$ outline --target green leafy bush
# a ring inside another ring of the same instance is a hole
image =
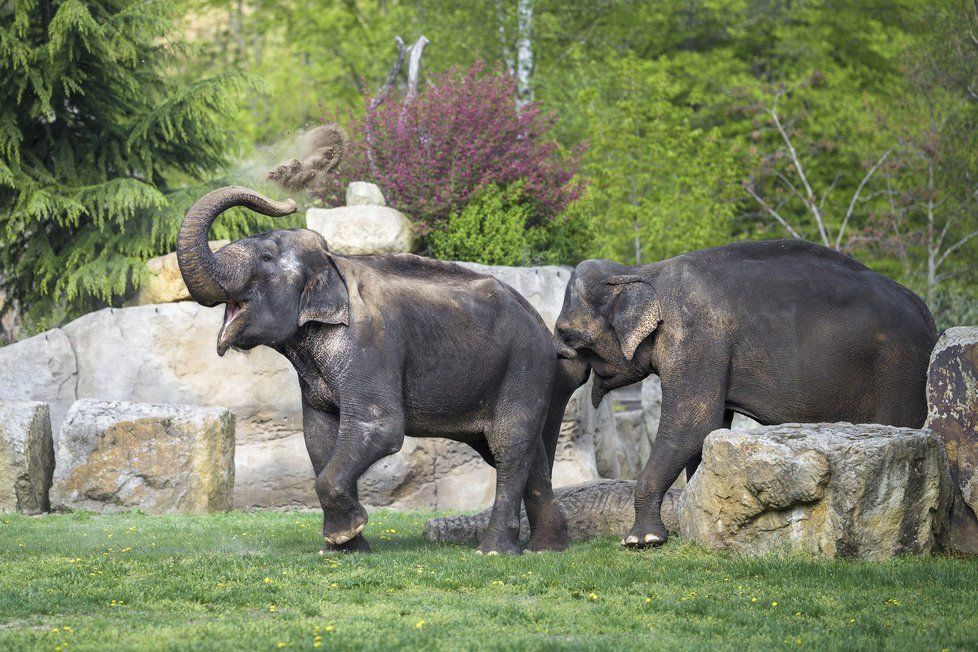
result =
[[[575,203],[563,214],[542,224],[533,225],[535,212],[532,202],[524,195],[522,182],[503,187],[492,184],[485,187],[474,196],[461,211],[453,213],[442,227],[430,235],[430,253],[437,258],[468,261],[496,265],[554,264],[576,262],[581,251],[586,247],[590,229],[587,210],[583,210]]]

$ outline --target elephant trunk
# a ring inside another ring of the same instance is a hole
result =
[[[265,215],[278,217],[294,213],[297,209],[294,200],[274,201],[249,188],[238,186],[229,186],[212,191],[197,201],[187,212],[180,226],[177,243],[177,257],[183,279],[192,297],[196,302],[206,306],[213,306],[228,300],[229,290],[238,286],[247,271],[238,257],[230,255],[214,255],[208,244],[208,236],[211,225],[220,214],[231,207],[243,206]]]

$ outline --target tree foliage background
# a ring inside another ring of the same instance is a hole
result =
[[[647,262],[738,239],[791,237],[790,233],[837,247],[926,295],[942,326],[978,320],[975,285],[978,266],[976,150],[978,14],[974,0],[643,0],[489,0],[461,3],[444,0],[179,0],[169,17],[142,2],[19,1],[0,4],[0,135],[0,245],[6,289],[31,312],[49,322],[98,304],[118,303],[138,277],[138,260],[171,247],[174,221],[197,185],[233,177],[245,159],[326,116],[360,115],[394,59],[394,36],[410,42],[422,33],[432,42],[424,52],[422,83],[453,67],[464,71],[479,62],[514,74],[519,102],[531,99],[560,118],[554,128],[556,145],[567,153],[586,146],[578,174],[587,191],[569,210],[588,215],[588,228],[567,236],[579,239],[558,262],[572,264],[583,255]],[[455,226],[480,225],[486,213],[521,209],[510,188],[493,188],[472,196],[475,207],[454,217]],[[38,17],[45,7],[67,16],[102,11],[87,29],[45,30]],[[480,252],[456,229],[454,244],[441,240],[445,252]],[[80,106],[93,113],[84,138],[74,131]],[[259,227],[240,217],[223,222],[227,232]],[[497,242],[527,234],[504,234],[489,228]]]

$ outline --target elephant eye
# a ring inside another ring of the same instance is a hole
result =
[[[264,253],[262,256],[262,260],[266,262],[270,262],[273,260],[273,256],[269,253]]]

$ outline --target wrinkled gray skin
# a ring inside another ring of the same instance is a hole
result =
[[[331,254],[319,233],[302,229],[273,231],[245,238],[211,253],[206,241],[213,219],[232,206],[244,206],[267,215],[282,216],[297,210],[293,201],[274,202],[245,187],[227,187],[206,195],[189,210],[180,228],[177,253],[182,274],[194,300],[206,306],[226,303],[225,319],[217,341],[218,354],[265,344],[286,356],[297,370],[302,398],[305,442],[316,474],[315,487],[324,512],[324,550],[369,551],[362,533],[368,516],[358,500],[357,480],[375,461],[400,450],[405,435],[443,437],[467,443],[498,471],[491,523],[478,549],[482,553],[519,553],[518,534],[521,500],[525,502],[531,528],[528,550],[563,550],[568,544],[566,523],[553,496],[550,476],[559,427],[569,395],[586,379],[588,369],[572,352],[553,337],[537,313],[514,289],[492,278],[452,264],[406,254],[350,257]]]
[[[663,399],[660,425],[649,459],[635,486],[636,522],[621,543],[631,547],[659,545],[668,538],[659,513],[664,493],[684,468],[690,477],[699,463],[704,439],[713,429],[728,427],[735,411],[767,425],[789,422],[857,422],[920,428],[926,417],[925,385],[929,356],[937,338],[933,318],[923,301],[907,289],[834,250],[799,240],[738,243],[690,253],[649,265],[630,267],[608,261],[590,260],[579,264],[570,278],[556,332],[594,371],[592,401],[596,407],[607,392],[657,373],[661,377]]]

